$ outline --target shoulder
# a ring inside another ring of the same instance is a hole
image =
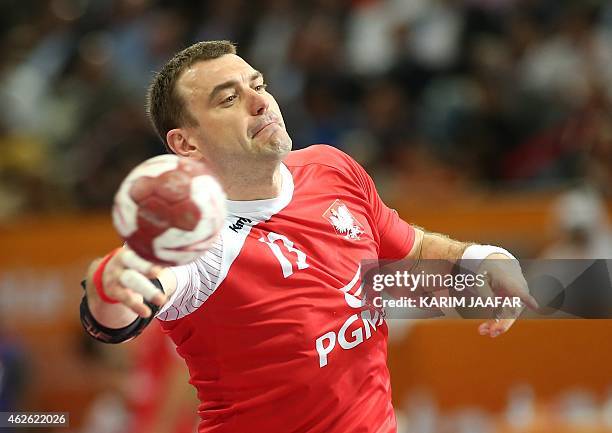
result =
[[[332,146],[323,144],[316,144],[300,150],[290,152],[283,162],[289,167],[301,167],[309,165],[314,165],[325,166],[339,170],[348,169],[353,169],[358,165],[350,156],[338,149]]]
[[[283,162],[293,174],[299,173],[301,176],[305,176],[318,182],[339,182],[344,185],[352,185],[357,187],[361,190],[368,190],[368,176],[364,169],[350,156],[337,148],[328,145],[320,144],[316,144],[300,150],[290,152]]]

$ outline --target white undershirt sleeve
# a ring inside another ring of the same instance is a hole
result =
[[[178,266],[168,268],[174,273],[177,282],[177,286],[176,290],[167,302],[159,311],[156,316],[159,319],[164,321],[175,320],[185,316],[193,312],[203,304],[214,291],[217,287],[220,273],[223,250],[223,243],[220,237],[206,253],[195,261],[186,265]]]

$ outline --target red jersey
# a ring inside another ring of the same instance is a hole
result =
[[[199,397],[200,433],[284,432],[343,433],[389,433],[397,430],[391,401],[390,378],[386,363],[388,327],[380,315],[365,306],[360,297],[360,264],[363,259],[404,258],[414,243],[414,230],[380,200],[372,180],[358,163],[337,149],[321,144],[288,154],[282,165],[282,191],[278,198],[253,201],[228,201],[228,220],[214,246],[200,259],[189,265],[174,268],[179,288],[158,315],[188,366]]]

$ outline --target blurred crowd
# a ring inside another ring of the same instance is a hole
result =
[[[550,188],[585,180],[603,195],[612,198],[612,3],[605,0],[329,0],[298,1],[280,0],[247,1],[141,0],[5,0],[0,3],[0,40],[4,54],[0,59],[0,220],[25,212],[99,208],[107,209],[117,186],[131,167],[148,157],[165,151],[144,115],[144,94],[153,74],[178,50],[198,40],[227,39],[237,42],[240,54],[265,74],[271,92],[280,103],[296,149],[315,143],[328,143],[348,152],[371,171],[384,195],[393,197],[407,190],[432,197],[478,188]]]
[[[227,39],[237,43],[239,54],[264,73],[271,92],[279,102],[296,150],[314,143],[328,143],[353,155],[373,176],[382,195],[392,202],[406,197],[440,203],[479,191],[565,191],[554,208],[554,242],[540,256],[572,258],[612,257],[612,232],[603,199],[612,200],[612,1],[606,0],[265,0],[1,0],[0,9],[0,145],[0,224],[22,214],[96,210],[107,212],[117,187],[129,170],[144,159],[165,151],[144,113],[145,93],[154,73],[179,50],[199,40]],[[193,395],[183,392],[184,381],[168,347],[158,349],[151,343],[162,344],[151,329],[129,355],[137,367],[120,369],[109,379],[94,369],[109,371],[107,360],[92,346],[85,345],[81,356],[89,378],[103,377],[106,382],[89,384],[99,392],[83,422],[82,432],[141,431],[172,431],[149,415],[155,411],[167,421],[193,407]],[[27,395],[31,356],[0,324],[0,411],[20,408]],[[490,431],[473,425],[492,422],[485,415],[458,413],[456,422],[470,428],[440,429],[435,403],[424,401],[417,412],[404,411],[414,431]],[[563,397],[559,411],[589,422],[597,417],[612,427],[612,392],[598,407],[588,395]],[[529,391],[510,396],[507,416],[510,425],[518,410],[521,419],[538,419]],[[130,375],[129,387],[148,392],[134,393],[120,383]],[[164,407],[158,396],[171,395]],[[170,361],[158,363],[160,353]],[[190,429],[193,419],[183,416]]]

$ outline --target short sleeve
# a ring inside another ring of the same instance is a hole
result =
[[[336,151],[343,155],[349,165],[351,172],[356,178],[365,194],[367,199],[371,206],[372,217],[375,222],[379,237],[379,259],[401,259],[408,255],[412,248],[415,240],[415,231],[413,227],[399,217],[398,213],[394,209],[390,209],[382,200],[379,195],[372,179],[362,166],[350,157],[342,152]]]
[[[401,259],[407,256],[411,250],[413,246],[415,238],[415,232],[412,226],[400,218],[396,210],[387,207],[377,194],[375,194],[376,198],[373,202],[378,209],[375,213],[377,213],[378,227],[380,238],[380,242],[379,259]]]

